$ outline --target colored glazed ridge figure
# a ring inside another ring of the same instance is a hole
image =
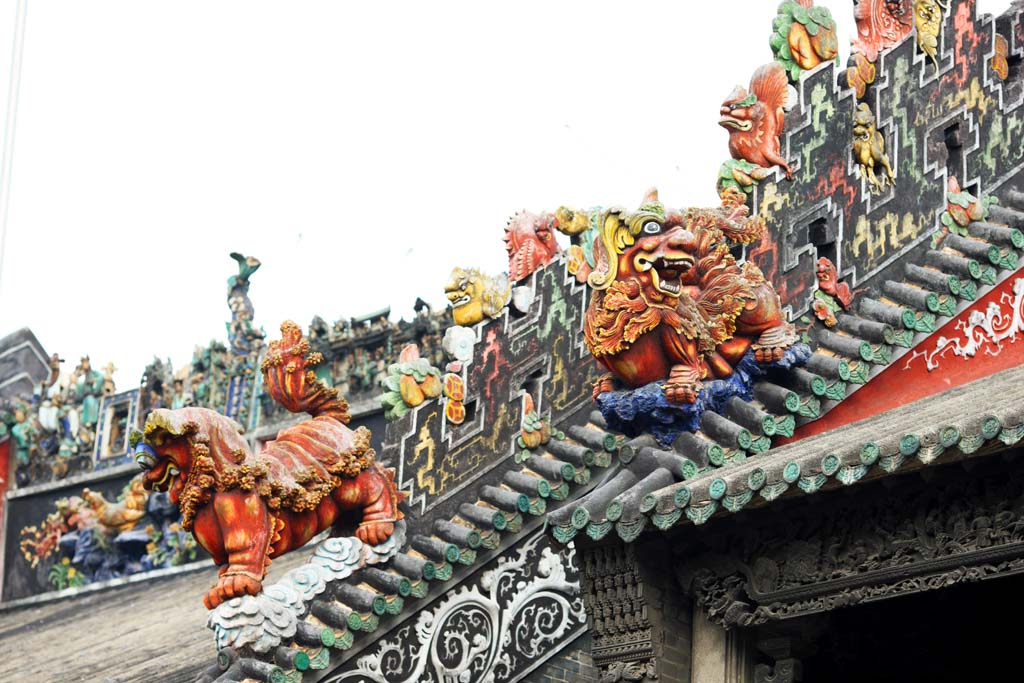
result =
[[[261,262],[253,256],[246,256],[233,251],[230,256],[238,264],[238,273],[228,278],[227,302],[233,318],[227,325],[229,338],[232,349],[238,356],[244,356],[252,351],[257,341],[263,339],[263,332],[253,327],[254,308],[248,293],[250,285],[250,277],[259,269]]]
[[[895,175],[886,152],[884,139],[877,129],[876,120],[868,103],[859,103],[854,116],[853,139],[852,145],[855,158],[860,167],[862,175],[866,177],[870,190],[874,193],[881,193],[887,185],[895,184]]]
[[[914,0],[914,21],[917,32],[917,39],[918,45],[923,52],[930,57],[934,64],[938,68],[937,54],[939,37],[941,31],[943,11],[949,9],[948,3],[944,5],[937,0]]]
[[[524,210],[511,218],[505,230],[505,238],[506,248],[509,253],[509,277],[512,282],[519,282],[527,278],[535,271],[550,262],[561,250],[554,236],[555,217],[544,213],[537,215]]]
[[[742,159],[758,166],[767,168],[778,164],[785,172],[787,179],[792,179],[792,172],[780,150],[780,136],[784,123],[784,109],[788,96],[788,82],[784,68],[776,62],[758,68],[752,78],[749,91],[738,85],[721,106],[719,124],[728,130],[730,155],[736,159]]]
[[[452,272],[445,286],[445,293],[450,303],[455,324],[462,326],[471,326],[487,318],[498,318],[511,297],[511,287],[508,277],[504,274],[493,277],[486,275],[478,269],[465,269],[456,267]]]
[[[596,267],[587,280],[594,291],[584,322],[585,339],[593,355],[612,373],[595,383],[594,398],[623,384],[633,389],[660,380],[667,400],[676,403],[694,403],[700,393],[702,380],[729,377],[736,365],[750,349],[759,363],[778,362],[797,338],[794,328],[784,320],[778,295],[753,263],[737,264],[729,249],[729,242],[749,243],[764,233],[764,221],[750,218],[740,192],[726,193],[721,209],[666,209],[658,199],[656,190],[650,190],[639,210],[631,212],[613,208],[603,212],[598,221],[599,235],[594,245]]]
[[[166,491],[182,511],[182,524],[211,555],[220,568],[220,578],[203,600],[210,610],[229,598],[260,592],[266,569],[272,558],[302,546],[317,533],[334,525],[343,510],[362,510],[362,519],[354,534],[365,543],[378,544],[389,538],[402,514],[397,508],[402,498],[394,483],[394,473],[374,463],[369,431],[363,426],[353,431],[346,426],[349,418],[347,402],[317,379],[309,367],[321,361],[295,323],[287,321],[281,325],[282,340],[271,342],[262,370],[269,395],[291,412],[308,412],[313,418],[284,430],[258,454],[252,453],[236,422],[212,410],[201,408],[151,411],[146,420],[144,434],[132,433],[132,444],[147,489]]]

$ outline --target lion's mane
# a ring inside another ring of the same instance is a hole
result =
[[[585,338],[594,357],[617,354],[627,348],[641,336],[665,324],[687,339],[696,340],[701,353],[709,354],[734,336],[737,320],[746,305],[755,298],[754,288],[765,280],[754,264],[746,263],[741,267],[730,252],[723,233],[716,223],[721,220],[716,210],[690,209],[686,215],[687,228],[696,235],[695,266],[686,281],[699,289],[697,297],[690,297],[684,290],[674,307],[667,306],[665,296],[650,286],[644,287],[638,278],[614,272],[615,278],[606,288],[594,291],[590,312],[584,322]],[[605,260],[614,262],[618,254]]]
[[[215,411],[203,408],[184,408],[173,410],[160,409],[151,412],[146,421],[145,436],[149,442],[161,431],[169,439],[186,439],[192,459],[191,470],[187,472],[185,486],[179,500],[183,528],[191,530],[197,511],[210,501],[214,492],[234,490],[256,491],[271,511],[286,510],[298,512],[312,510],[341,483],[341,477],[352,478],[371,466],[375,455],[370,443],[370,431],[363,427],[352,430],[331,417],[314,418],[284,430],[258,454],[253,454],[242,434],[243,430],[237,422]]]

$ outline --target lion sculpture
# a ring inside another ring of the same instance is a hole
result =
[[[258,453],[252,453],[239,425],[226,416],[205,408],[158,409],[148,414],[143,434],[134,433],[132,440],[137,463],[144,471],[143,486],[168,492],[171,500],[181,507],[183,529],[190,530],[220,568],[219,579],[203,599],[210,610],[229,598],[259,593],[270,560],[303,545],[315,535],[341,521],[343,510],[361,511],[361,520],[354,534],[365,543],[376,545],[389,538],[402,514],[397,508],[402,498],[395,485],[393,472],[375,464],[367,428],[348,429],[348,404],[305,368],[321,361],[320,353],[312,353],[297,324],[287,321],[281,325],[282,340],[271,342],[262,369],[267,391],[279,403],[292,412],[307,412],[314,417],[282,431]]]
[[[487,318],[498,318],[511,298],[511,285],[507,275],[503,274],[493,277],[486,275],[478,269],[466,269],[455,267],[452,272],[445,286],[445,292],[452,308],[453,321],[459,326],[471,326]]]
[[[862,174],[867,180],[872,193],[879,193],[895,182],[895,175],[889,159],[885,151],[885,140],[877,128],[875,117],[867,103],[860,103],[854,115],[853,140],[853,152]]]
[[[666,399],[674,403],[695,403],[704,380],[730,377],[736,364],[752,349],[757,363],[777,362],[797,339],[793,326],[784,321],[779,297],[753,263],[738,264],[729,249],[729,243],[751,243],[765,231],[764,221],[750,218],[741,193],[725,192],[722,208],[666,210],[652,188],[636,212],[615,208],[603,211],[596,222],[593,250],[594,268],[587,281],[594,291],[584,321],[584,338],[593,355],[612,374],[597,380],[594,397],[625,385],[630,389],[661,381]],[[563,206],[559,211],[560,222],[578,223],[576,212]]]

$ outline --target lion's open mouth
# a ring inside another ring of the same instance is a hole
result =
[[[452,295],[457,293],[453,293],[448,295],[453,309],[467,304],[471,302],[471,296],[467,293],[459,297],[453,299]]]
[[[694,261],[692,257],[687,255],[660,256],[652,260],[642,257],[638,257],[636,263],[640,271],[651,270],[652,283],[656,289],[663,293],[671,296],[678,297],[682,289],[681,277],[693,267]]]
[[[752,122],[748,120],[740,120],[724,114],[719,121],[719,125],[744,131],[749,131],[752,127]]]
[[[148,472],[145,476],[150,482],[152,488],[158,491],[166,491],[169,487],[172,479],[179,474],[179,470],[174,464],[169,461],[163,463],[158,465]],[[163,470],[161,473],[161,466]]]

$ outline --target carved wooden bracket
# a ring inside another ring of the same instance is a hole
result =
[[[1024,571],[1024,476],[1003,465],[988,463],[988,474],[967,477],[962,470],[946,472],[943,479],[902,481],[899,496],[887,489],[864,491],[855,499],[836,500],[829,508],[794,508],[782,517],[707,538],[707,550],[685,561],[678,575],[684,591],[692,593],[710,620],[726,627],[754,625],[826,611],[840,607],[1016,573]]]
[[[801,662],[796,659],[790,658],[777,661],[774,667],[766,665],[756,665],[754,672],[754,683],[793,683],[802,680],[802,671]]]
[[[617,661],[601,666],[600,671],[600,683],[618,683],[618,681],[647,683],[658,679],[656,659],[652,658],[645,661],[625,662]]]

